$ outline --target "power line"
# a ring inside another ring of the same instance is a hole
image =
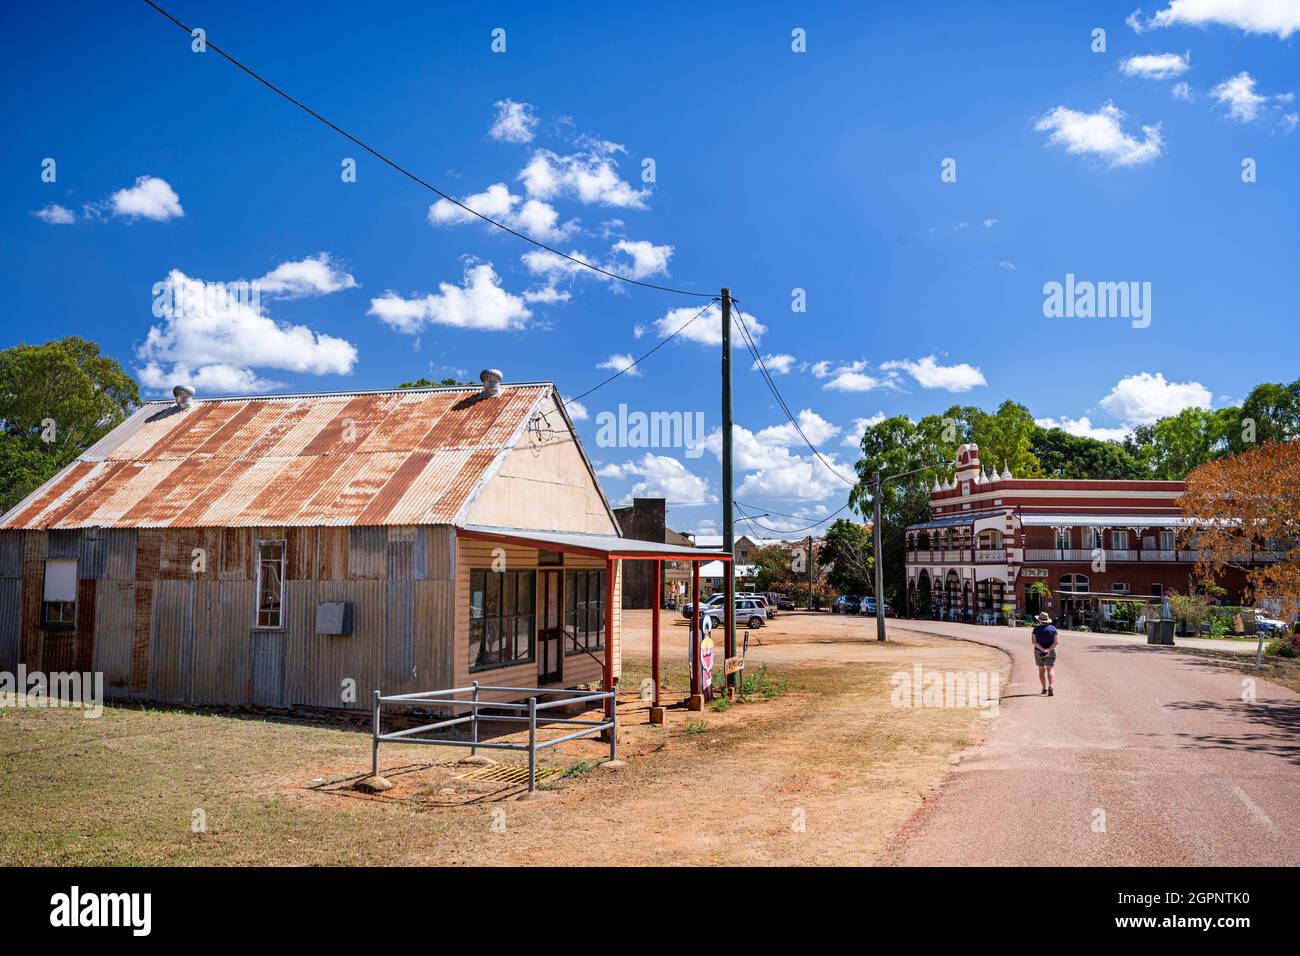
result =
[[[835,517],[850,506],[847,501],[843,506],[813,524],[798,529],[776,529],[763,524],[756,519],[750,516],[737,504],[736,510],[740,512],[741,518],[751,525],[779,535],[796,534],[814,529]]]
[[[715,294],[708,304],[670,334],[662,339],[653,347],[626,366],[588,390],[563,402],[565,406],[587,396],[628,372],[680,334],[689,326],[712,308],[718,298]]]
[[[408,178],[470,214],[491,225],[557,256],[610,278],[634,285],[659,291],[694,297],[709,297],[714,294],[664,286],[635,279],[606,269],[552,247],[474,209],[424,180],[278,87],[206,38],[205,47],[215,52],[236,67],[275,93]],[[146,4],[189,34],[193,35],[192,29],[152,0],[143,0]]]
[[[812,452],[832,474],[848,484],[856,486],[858,483],[857,479],[851,479],[841,474],[809,439],[781,394],[747,328],[743,311],[737,305],[736,310],[740,318],[738,325],[748,348],[760,370],[763,379],[787,418]]]

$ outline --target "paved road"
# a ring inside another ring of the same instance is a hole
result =
[[[891,620],[890,628],[964,637],[1003,648],[1013,654],[1013,672],[985,744],[966,752],[943,786],[897,840],[883,862],[906,865],[1300,865],[1300,695],[1260,680],[1253,703],[1243,699],[1243,674],[1198,658],[1130,641],[1074,632],[1062,633],[1056,697],[1041,697],[1025,629]]]

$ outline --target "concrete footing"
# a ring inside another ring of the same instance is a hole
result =
[[[389,790],[393,788],[394,784],[390,781],[378,775],[372,775],[361,779],[354,784],[354,788],[366,792],[375,793]]]
[[[653,725],[663,725],[665,722],[665,708],[661,706],[651,706],[649,713],[649,722]]]
[[[702,711],[704,701],[702,693],[689,696],[687,703],[688,710],[693,711]]]

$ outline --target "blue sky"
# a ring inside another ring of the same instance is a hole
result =
[[[1299,2],[1253,13],[1227,0],[1163,0],[1134,15],[1134,3],[864,5],[692,4],[539,10],[536,5],[254,4],[169,0],[172,12],[296,96],[452,195],[497,203],[521,229],[655,283],[710,292],[728,284],[761,326],[760,345],[789,404],[840,471],[851,473],[855,424],[881,413],[921,416],[960,402],[992,408],[1008,397],[1079,432],[1112,435],[1185,405],[1238,401],[1255,383],[1295,378],[1296,314]],[[611,357],[643,354],[691,299],[547,270],[520,240],[438,210],[435,197],[284,102],[139,2],[4,8],[3,203],[0,268],[7,299],[4,345],[76,333],[97,340],[157,394],[187,376],[201,392],[388,387],[419,375],[473,377],[490,364],[514,380],[554,379],[571,396],[605,378]],[[707,531],[718,526],[719,467],[713,452],[600,446],[595,437],[602,410],[702,412],[707,433],[718,428],[718,349],[684,335],[586,400],[580,431],[611,498],[667,493],[674,525]],[[771,525],[798,529],[843,505],[846,486],[808,455],[741,351],[736,352],[737,496]],[[1150,283],[1150,325],[1140,329],[1126,318],[1045,318],[1043,285],[1070,275],[1089,281]],[[201,297],[182,316],[154,315],[154,285],[168,278]],[[258,308],[224,301],[211,283],[263,279]],[[491,52],[493,29],[505,29],[506,52]],[[791,311],[793,289],[806,290],[806,312]],[[340,178],[346,157],[357,159],[355,183]],[[1106,52],[1092,52],[1094,28],[1106,30]],[[940,179],[946,158],[956,160],[956,182]],[[792,51],[794,29],[805,30],[806,52]],[[44,159],[55,159],[55,181],[42,181]],[[655,182],[642,181],[644,159],[654,159]]]

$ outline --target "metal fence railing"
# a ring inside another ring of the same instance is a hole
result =
[[[490,686],[474,682],[471,686],[446,690],[387,696],[376,690],[374,696],[372,743],[372,776],[379,777],[379,753],[381,742],[469,748],[473,756],[480,749],[527,751],[529,760],[528,790],[536,790],[537,752],[561,743],[609,730],[610,762],[617,759],[618,714],[615,692]],[[383,705],[419,706],[423,704],[447,708],[468,708],[470,713],[383,734],[381,724]],[[480,740],[479,726],[482,722],[527,724],[528,743]],[[545,715],[547,711],[576,704],[592,704],[608,702],[610,715],[606,720],[586,720]],[[538,740],[539,713],[542,725],[577,726],[579,730],[546,740]],[[437,739],[421,735],[469,724],[470,739]],[[480,700],[481,692],[505,692],[517,698],[531,694],[526,703]],[[538,695],[556,698],[538,703]],[[481,714],[485,710],[513,712]]]

